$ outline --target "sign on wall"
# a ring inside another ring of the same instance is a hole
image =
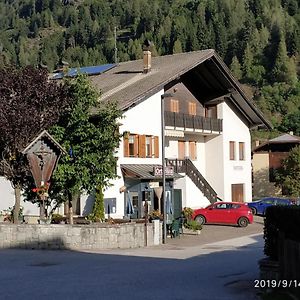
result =
[[[163,170],[162,166],[154,166],[154,169],[153,170],[154,176],[162,176],[163,172]],[[168,176],[173,176],[174,174],[174,167],[172,166],[166,166],[165,169],[165,175]]]

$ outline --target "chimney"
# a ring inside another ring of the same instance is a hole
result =
[[[258,147],[260,145],[260,141],[259,140],[255,140],[255,147]]]
[[[289,134],[292,135],[294,134],[293,131],[290,131]]]
[[[149,40],[145,40],[143,46],[143,73],[146,74],[151,71],[151,53],[150,49],[151,43]]]
[[[148,50],[144,50],[143,53],[143,73],[145,73],[145,74],[151,71],[151,52]]]

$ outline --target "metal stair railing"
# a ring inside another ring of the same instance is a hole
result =
[[[188,176],[210,202],[213,203],[217,201],[217,194],[215,191],[200,172],[195,166],[190,159],[165,159],[167,160],[166,164],[168,165],[172,165],[174,167],[174,171],[177,173],[184,173]]]

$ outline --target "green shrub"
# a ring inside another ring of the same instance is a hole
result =
[[[203,229],[202,228],[202,227],[197,221],[193,220],[188,220],[185,224],[184,222],[184,227],[191,230],[195,231]]]
[[[63,216],[59,214],[52,214],[51,220],[51,224],[60,224],[62,222],[66,222],[66,217]]]

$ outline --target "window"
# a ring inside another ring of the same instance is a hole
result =
[[[179,101],[174,99],[171,99],[170,102],[170,111],[173,112],[178,113],[179,111]]]
[[[230,160],[235,160],[235,143],[234,141],[230,141],[229,143],[230,149],[229,148],[230,152]]]
[[[137,157],[141,158],[152,157],[158,158],[159,156],[159,145],[158,136],[153,136],[133,134],[129,134],[129,135],[123,137],[124,149],[124,157]]]
[[[137,142],[136,140],[136,136],[134,135],[130,135],[128,140],[129,146],[129,156],[135,156],[135,147]]]
[[[196,103],[192,102],[189,102],[188,105],[188,111],[190,115],[196,115]]]
[[[228,209],[227,204],[223,203],[219,204],[218,204],[214,207],[217,209],[227,209],[227,207]]]
[[[150,136],[146,136],[146,157],[152,157],[152,137]]]
[[[205,107],[205,117],[211,118],[215,118],[216,120],[217,116],[217,106],[208,106],[210,107]]]
[[[192,160],[196,160],[197,158],[197,150],[196,145],[197,145],[195,141],[189,141],[189,158]]]
[[[243,142],[239,142],[239,160],[245,160],[245,143]]]

